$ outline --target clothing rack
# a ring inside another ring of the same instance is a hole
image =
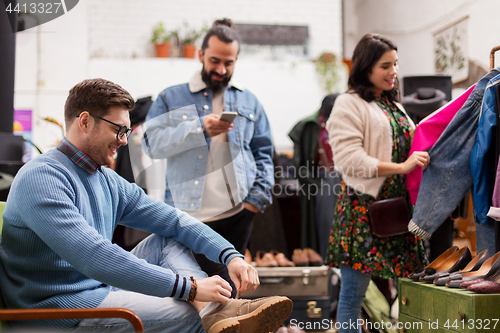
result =
[[[496,165],[497,169],[500,157],[500,131],[497,125],[492,131],[493,142],[492,143],[492,147],[494,154],[493,164],[492,167],[494,168]],[[495,250],[500,252],[500,223],[495,223]],[[495,53],[500,50],[500,46],[496,46],[491,50],[490,57],[490,70],[493,70],[495,67]],[[499,115],[500,101],[496,100],[496,106],[497,120]],[[495,179],[497,173],[493,173],[489,179]],[[498,95],[498,90],[500,87],[497,87],[497,91],[496,95],[498,100],[499,93]]]
[[[496,51],[500,50],[500,46],[498,46],[494,47],[491,51],[490,56],[490,69],[491,71],[494,67],[495,69],[494,62],[495,64],[495,59],[494,55]]]

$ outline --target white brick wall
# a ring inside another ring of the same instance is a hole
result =
[[[310,56],[315,57],[324,51],[330,51],[340,55],[342,48],[342,41],[341,0],[214,0],[210,1],[202,0],[144,0],[140,1],[128,0],[88,0],[89,34],[89,53],[91,57],[120,58],[143,57],[149,57],[153,55],[153,48],[149,41],[152,29],[159,21],[163,21],[167,29],[171,30],[181,27],[185,21],[191,26],[199,28],[205,25],[210,26],[216,18],[228,17],[237,23],[304,25],[309,26],[310,40]]]
[[[130,91],[135,99],[149,94],[155,96],[169,85],[187,81],[194,71],[202,68],[197,60],[181,59],[152,59],[153,47],[150,43],[152,28],[161,20],[169,30],[181,27],[185,21],[193,27],[211,25],[216,18],[228,17],[237,23],[307,25],[310,33],[309,55],[315,57],[326,50],[341,55],[342,43],[341,0],[213,0],[209,1],[193,0],[81,0],[75,8],[63,16],[36,28],[17,33],[15,104],[16,109],[33,109],[35,118],[34,123],[33,140],[45,151],[53,147],[61,137],[60,129],[39,119],[49,116],[63,122],[63,108],[69,89],[76,83],[88,78],[101,77],[114,81]],[[270,119],[274,139],[278,150],[290,149],[293,145],[287,134],[295,122],[317,110],[325,93],[320,89],[311,61],[282,57],[277,61],[241,56],[234,73],[243,85],[253,91],[265,107]]]
[[[493,47],[500,45],[498,18],[499,0],[491,0],[470,1],[464,0],[424,0],[414,1],[380,0],[375,1],[359,0],[344,0],[345,8],[345,56],[350,57],[358,40],[366,33],[375,32],[383,34],[394,40],[398,46],[400,73],[401,77],[413,75],[431,75],[435,74],[434,61],[434,34],[445,27],[463,18],[468,16],[468,41],[467,50],[469,59],[476,61],[488,69],[490,52]],[[498,51],[496,65],[500,67],[500,55]]]

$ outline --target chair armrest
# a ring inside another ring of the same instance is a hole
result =
[[[5,321],[30,320],[67,319],[105,318],[122,318],[128,320],[134,328],[135,332],[140,333],[144,332],[143,324],[139,317],[131,310],[123,308],[95,308],[91,309],[0,309],[0,320]]]

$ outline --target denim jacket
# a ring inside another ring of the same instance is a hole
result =
[[[490,179],[489,160],[489,156],[488,151],[490,147],[493,136],[492,129],[497,126],[496,119],[495,90],[500,81],[500,74],[490,80],[485,90],[481,108],[481,112],[478,127],[476,143],[471,155],[470,163],[474,184],[472,193],[477,223],[489,223],[494,221],[487,216],[491,201],[491,197],[493,180]]]
[[[490,80],[500,73],[500,68],[492,70],[480,80],[466,102],[453,118],[433,147],[429,151],[430,163],[423,173],[419,192],[412,219],[408,226],[409,231],[419,236],[424,240],[428,240],[432,234],[445,220],[453,211],[471,187],[474,181],[470,167],[470,159],[476,141],[478,125],[484,92]]]
[[[210,145],[210,139],[203,128],[203,117],[212,113],[212,91],[206,88],[192,92],[187,83],[167,88],[161,92],[149,110],[146,120],[146,132],[142,143],[146,153],[153,159],[167,159],[167,176],[165,196],[165,203],[187,211],[200,209]],[[228,144],[232,155],[238,190],[237,192],[238,202],[245,201],[253,204],[263,211],[266,206],[271,203],[271,188],[274,184],[273,147],[269,122],[262,106],[253,93],[230,84],[224,93],[224,111],[236,111],[238,115],[234,121],[234,128],[227,133]]]

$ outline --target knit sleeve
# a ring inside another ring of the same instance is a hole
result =
[[[114,171],[107,169],[108,175],[114,179],[122,202],[120,212],[123,212],[119,218],[121,224],[173,239],[191,249],[196,253],[203,253],[212,261],[221,263],[227,265],[232,258],[244,256],[235,250],[233,245],[205,224],[186,213],[162,202],[154,200],[145,194],[143,190],[135,184],[132,184],[117,175]]]
[[[74,269],[89,278],[120,288],[151,295],[162,297],[174,297],[180,299],[186,299],[189,293],[191,282],[169,270],[149,263],[136,257],[118,246],[102,235],[105,228],[109,228],[111,223],[104,225],[91,225],[95,222],[86,220],[82,214],[80,209],[88,209],[90,214],[99,214],[103,212],[81,204],[82,196],[78,196],[78,183],[74,177],[64,169],[48,165],[42,165],[27,170],[17,179],[16,190],[11,200],[18,204],[27,202],[18,213],[19,219],[38,236],[41,241],[48,247],[43,258],[47,261],[47,265],[52,265],[54,270],[59,270],[63,275]],[[180,281],[184,288],[175,288]]]
[[[329,134],[329,142],[332,148],[334,159],[335,168],[344,175],[361,178],[371,178],[377,176],[379,160],[369,155],[365,149],[365,140],[366,126],[370,126],[366,122],[368,114],[365,106],[351,94],[346,93],[338,97],[335,102],[332,112],[327,122],[326,127]]]

